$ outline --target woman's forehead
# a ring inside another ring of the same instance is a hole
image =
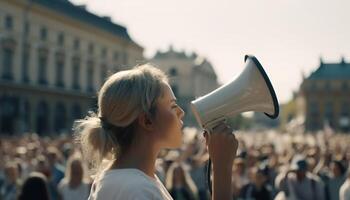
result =
[[[170,86],[168,85],[170,84],[164,83],[163,88],[162,86],[163,93],[162,98],[161,96],[160,101],[166,101],[170,102],[174,100],[176,100],[176,98]]]

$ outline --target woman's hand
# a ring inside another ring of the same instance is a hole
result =
[[[212,200],[228,200],[232,199],[232,167],[234,158],[235,158],[238,146],[238,142],[232,132],[232,128],[223,123],[212,129],[212,133],[203,132],[206,139],[206,143],[208,147],[210,157],[212,161],[213,165],[213,177]]]
[[[223,123],[222,123],[217,126],[213,128],[212,133],[208,134],[210,133],[205,132],[203,133],[205,138],[206,138],[206,143],[208,147],[210,157],[212,161],[213,165],[214,168],[219,167],[219,168],[228,167],[232,170],[233,161],[236,155],[237,150],[238,146],[238,142],[233,133],[233,132],[232,128],[227,125]]]

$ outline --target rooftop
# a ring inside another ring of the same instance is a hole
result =
[[[98,16],[86,10],[85,6],[79,6],[74,4],[67,0],[32,0],[33,3],[43,6],[67,16],[85,23],[96,27],[111,33],[122,38],[127,40],[133,42],[127,32],[126,28],[120,25],[116,24],[111,21],[109,17],[104,17]]]
[[[316,80],[323,79],[321,80],[341,79],[350,79],[350,63],[347,63],[343,57],[339,63],[325,63],[321,60],[319,67],[313,72],[311,74],[307,79],[312,80]]]

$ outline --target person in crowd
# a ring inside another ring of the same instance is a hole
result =
[[[234,197],[238,197],[243,186],[249,183],[248,172],[248,171],[245,164],[245,160],[242,158],[236,158],[234,162],[233,170],[233,174],[232,178],[233,182],[233,193]]]
[[[341,187],[339,193],[339,199],[342,200],[349,200],[350,198],[350,171],[348,168],[347,174],[347,178],[343,185]]]
[[[277,187],[283,192],[285,199],[292,199],[315,200],[313,199],[324,200],[325,198],[325,194],[324,185],[319,178],[307,171],[308,167],[307,162],[305,157],[301,155],[295,155],[292,161],[290,169],[285,173],[281,173],[276,179],[276,183]]]
[[[246,184],[240,191],[239,200],[272,200],[272,192],[271,187],[268,186],[268,173],[267,169],[256,167],[255,167],[251,169],[251,179],[250,183]]]
[[[167,173],[166,182],[166,187],[173,198],[177,200],[194,200],[198,199],[198,192],[196,187],[189,173],[182,164],[177,163],[173,163],[169,168]]]
[[[329,200],[339,200],[339,191],[341,186],[342,186],[346,179],[346,168],[342,161],[334,160],[333,160],[330,167],[331,171],[330,176],[326,183],[325,187],[326,191],[326,199]]]
[[[64,178],[64,168],[58,161],[61,156],[61,154],[56,147],[52,146],[51,145],[48,149],[47,158],[49,166],[51,172],[51,176],[50,180],[54,186],[57,186],[60,181]]]
[[[16,199],[18,191],[20,184],[20,180],[17,178],[19,177],[18,172],[18,167],[17,163],[11,162],[7,162],[5,165],[4,169],[4,173],[5,177],[3,184],[1,185],[0,192],[0,199],[3,200],[12,200]]]
[[[18,200],[49,200],[51,199],[49,194],[48,187],[48,182],[46,177],[44,174],[37,172],[31,172],[29,176],[24,182],[22,186],[18,196]]]
[[[85,169],[83,163],[83,162],[80,157],[73,155],[68,159],[65,177],[63,178],[59,184],[58,188],[60,196],[61,196],[62,200],[85,200],[88,198],[90,187],[88,182],[84,177]]]
[[[190,174],[197,188],[198,192],[198,196],[199,200],[208,200],[209,198],[208,187],[206,177],[206,173],[207,166],[206,162],[208,159],[208,155],[209,154],[205,153],[202,155],[196,155],[192,157],[191,161],[190,165],[191,164]]]

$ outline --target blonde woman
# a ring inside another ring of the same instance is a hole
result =
[[[90,186],[89,181],[85,179],[85,169],[84,164],[79,155],[80,154],[74,154],[68,159],[67,163],[67,167],[66,171],[65,176],[60,182],[58,186],[59,193],[62,198],[62,200],[86,200],[89,194]]]
[[[98,94],[98,113],[90,113],[85,119],[77,121],[74,127],[84,153],[96,170],[94,181],[89,198],[91,200],[111,200],[118,199],[122,200],[137,199],[173,199],[155,174],[155,163],[159,152],[166,148],[180,148],[182,140],[182,131],[184,112],[176,103],[176,99],[168,83],[167,78],[163,72],[147,63],[129,70],[116,73],[109,77],[103,85]],[[213,129],[213,135],[205,134],[206,139],[213,165],[213,200],[219,200],[231,199],[231,169],[238,145],[230,127],[222,124]]]

